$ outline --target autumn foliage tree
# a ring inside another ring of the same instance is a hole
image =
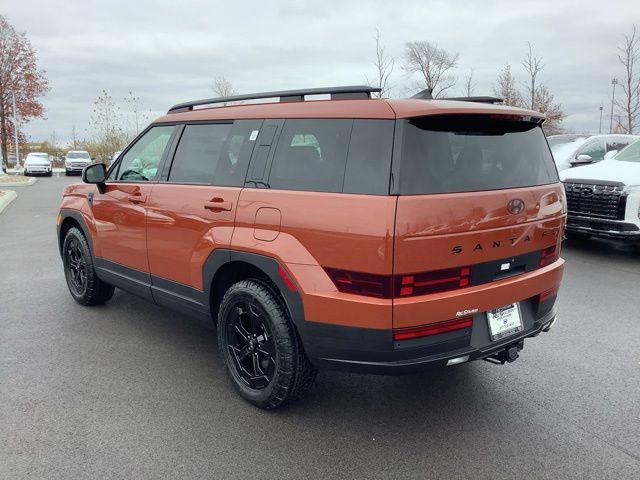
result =
[[[0,15],[0,139],[3,158],[8,158],[7,146],[13,137],[15,125],[13,124],[12,107],[12,95],[15,95],[16,106],[20,124],[24,124],[34,118],[44,117],[44,107],[39,100],[48,90],[48,84],[45,71],[38,68],[36,53],[24,32],[18,32],[5,16]]]

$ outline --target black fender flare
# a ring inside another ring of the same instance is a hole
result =
[[[61,229],[64,222],[67,218],[72,218],[78,223],[87,240],[92,257],[95,258],[92,239],[89,229],[81,212],[76,210],[65,209],[61,209],[59,213],[60,217],[59,222],[57,222],[57,232],[59,252],[62,257],[62,249],[64,240],[61,236]]]
[[[219,272],[222,267],[231,262],[241,262],[249,264],[265,273],[271,281],[278,289],[292,320],[299,331],[304,329],[305,318],[302,298],[296,284],[296,291],[291,290],[279,272],[281,265],[275,258],[259,254],[229,249],[215,249],[209,256],[204,264],[203,273],[203,285],[205,289],[205,298],[210,299],[212,294],[211,290],[215,276]]]

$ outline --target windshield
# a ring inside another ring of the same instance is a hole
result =
[[[68,152],[67,157],[67,158],[72,159],[80,159],[91,160],[90,155],[86,152]]]
[[[491,190],[547,184],[557,182],[558,178],[554,163],[541,128],[534,123],[499,119],[485,115],[449,115],[416,118],[404,121],[399,174],[399,193],[407,195]]]
[[[619,152],[614,158],[619,161],[638,162],[640,163],[640,141],[636,141],[636,142],[630,145]]]

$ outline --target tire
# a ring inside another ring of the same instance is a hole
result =
[[[52,177],[52,172],[51,171],[47,173],[48,178],[49,177]]]
[[[27,177],[31,175],[25,170],[23,173],[23,176]]]
[[[65,276],[69,290],[72,296],[78,303],[88,306],[103,304],[113,296],[115,288],[99,279],[95,271],[93,260],[87,241],[82,232],[78,228],[72,227],[65,235],[63,246],[63,260]]]
[[[318,372],[306,356],[299,338],[279,297],[268,285],[258,280],[243,280],[231,286],[224,295],[219,310],[217,324],[219,350],[226,371],[234,387],[243,398],[257,407],[267,410],[278,408],[303,396],[311,387]]]
[[[65,176],[70,176],[70,174],[68,170],[65,170]]]

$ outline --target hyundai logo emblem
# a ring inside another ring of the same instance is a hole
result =
[[[589,187],[584,187],[581,189],[581,193],[584,195],[588,196],[593,194],[593,188]]]
[[[512,214],[516,215],[521,213],[524,211],[525,205],[524,201],[520,199],[513,199],[508,202],[507,206],[507,210]]]

